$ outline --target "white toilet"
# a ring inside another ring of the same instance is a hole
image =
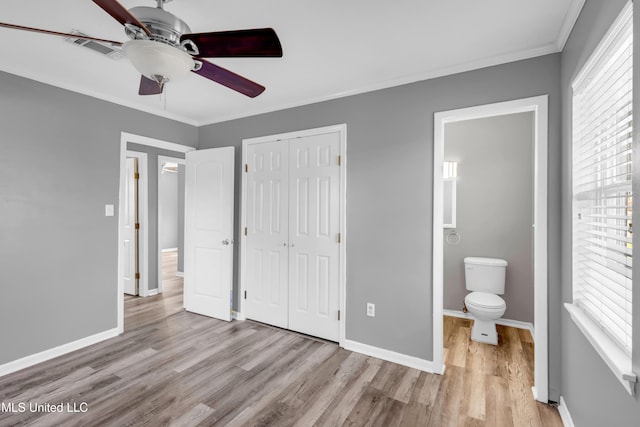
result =
[[[474,320],[471,335],[472,340],[479,342],[497,345],[498,339],[496,328],[496,320],[502,316],[506,309],[506,303],[499,295],[504,295],[507,261],[502,259],[473,257],[464,258],[466,289],[472,292],[465,296],[465,305]]]

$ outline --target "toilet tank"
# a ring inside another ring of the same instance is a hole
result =
[[[483,292],[500,295],[504,294],[505,286],[506,268],[508,264],[506,260],[493,258],[469,257],[464,258],[465,270],[465,280],[467,290],[477,292]]]

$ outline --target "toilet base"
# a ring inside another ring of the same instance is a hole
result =
[[[488,344],[497,345],[498,343],[498,338],[495,321],[486,321],[475,319],[474,318],[474,322],[471,333],[471,339],[474,341]]]

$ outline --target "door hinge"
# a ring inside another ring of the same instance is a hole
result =
[[[337,238],[337,242],[340,243],[341,243],[341,233],[338,233]]]
[[[247,227],[244,227],[244,235],[246,236],[248,235],[248,231]]]
[[[135,224],[135,229],[138,230],[140,229],[140,224],[138,223]]]
[[[136,273],[135,274],[135,279],[138,280],[140,279],[140,273],[138,272]]]
[[[244,294],[244,299],[247,299],[247,292],[245,289]]]
[[[245,163],[245,172],[248,173],[248,165],[249,164]]]
[[[134,173],[134,178],[135,180],[139,180],[140,178],[140,174],[137,172]]]
[[[341,155],[338,155],[338,159],[337,160],[338,166],[341,166]]]
[[[342,319],[341,318],[341,313],[339,309],[338,311],[338,320]]]

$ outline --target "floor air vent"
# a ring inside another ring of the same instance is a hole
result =
[[[84,39],[83,36],[89,36],[77,30],[72,30],[70,33],[78,36],[78,38],[74,38],[68,37],[64,39],[69,42],[89,49],[106,56],[114,60],[118,60],[124,57],[122,50],[115,46],[98,42],[91,40]]]

